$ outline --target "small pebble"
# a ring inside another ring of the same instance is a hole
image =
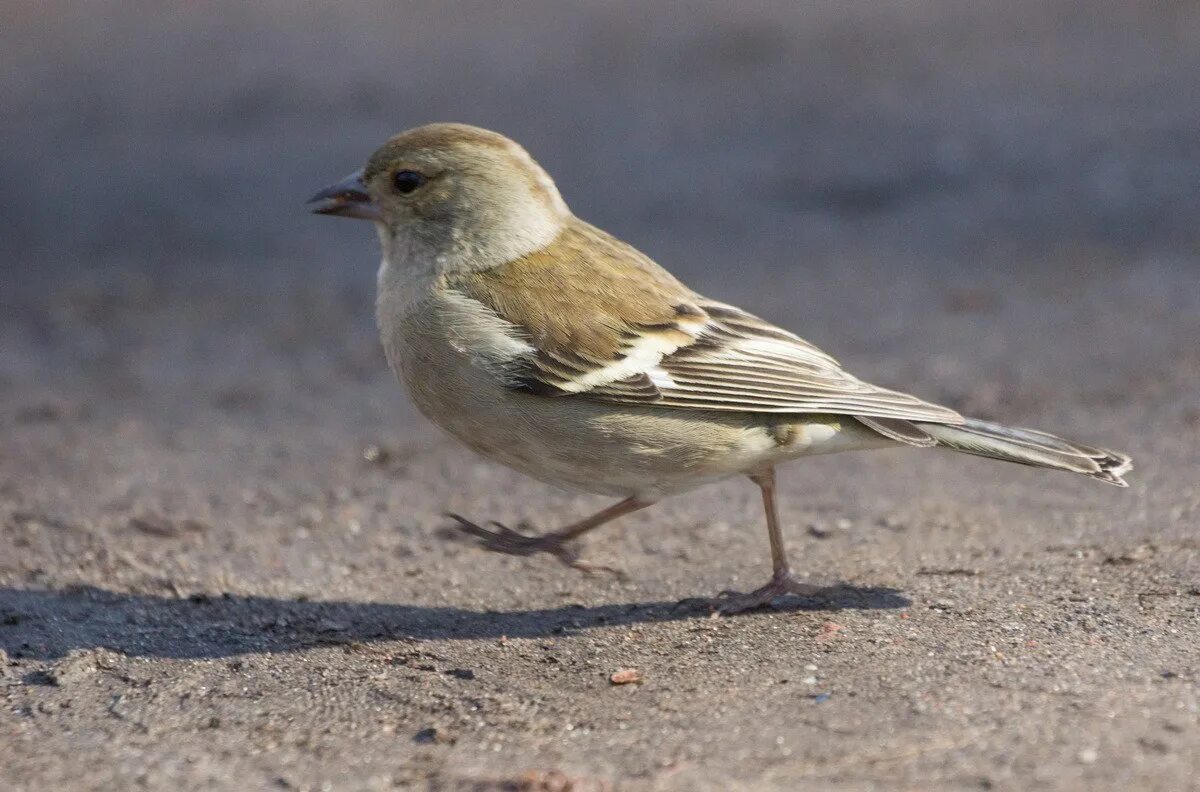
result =
[[[456,736],[445,729],[433,726],[419,730],[413,737],[413,741],[422,744],[453,744],[456,740]]]
[[[610,683],[614,685],[640,684],[645,681],[642,675],[637,669],[619,669],[610,676]]]
[[[390,461],[390,452],[382,446],[376,444],[372,444],[363,449],[362,455],[363,459],[370,464],[385,465]]]
[[[808,533],[814,537],[823,539],[832,536],[837,532],[842,532],[850,530],[853,526],[853,522],[846,518],[840,518],[835,521],[832,527],[824,523],[818,522],[810,523],[807,527]]]

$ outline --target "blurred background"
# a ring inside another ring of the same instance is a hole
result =
[[[133,259],[145,270],[224,265],[271,267],[336,263],[345,271],[372,252],[364,230],[315,222],[302,212],[302,201],[317,185],[359,163],[386,135],[433,120],[460,120],[497,129],[523,142],[554,173],[577,212],[646,243],[703,235],[706,255],[672,263],[699,272],[745,267],[746,244],[790,244],[788,268],[851,243],[893,247],[912,255],[964,260],[1003,246],[1094,245],[1137,254],[1195,243],[1199,176],[1197,6],[1186,2],[1023,2],[987,9],[929,0],[884,4],[842,2],[703,4],[684,13],[666,3],[495,4],[270,2],[9,2],[3,30],[3,238],[4,257],[95,265],[99,259]]]
[[[136,659],[137,689],[100,674],[58,710],[55,684],[12,685],[14,763],[30,788],[132,787],[172,788],[185,754],[197,789],[335,772],[327,757],[353,755],[382,774],[447,722],[463,740],[413,760],[431,774],[451,749],[457,766],[506,767],[563,757],[562,723],[583,723],[566,752],[597,772],[658,774],[665,754],[688,758],[679,788],[702,788],[748,764],[807,773],[821,751],[842,750],[849,771],[907,778],[912,789],[939,772],[949,788],[983,787],[1028,770],[1055,779],[1046,788],[1181,788],[1196,778],[1195,741],[1195,598],[1200,418],[1200,4],[1183,0],[833,0],[718,3],[248,0],[0,0],[0,646],[29,679],[70,679],[58,659],[104,645]],[[767,563],[756,492],[738,481],[672,500],[591,540],[588,553],[626,568],[629,583],[583,580],[544,560],[503,558],[445,541],[443,512],[553,526],[599,506],[598,499],[554,491],[476,458],[417,417],[384,363],[372,317],[378,246],[369,225],[308,215],[306,198],[358,166],[391,133],[436,120],[475,123],[515,137],[550,171],[574,212],[640,247],[698,289],[784,324],[837,356],[856,374],[972,413],[1129,451],[1137,462],[1129,491],[946,454],[838,455],[787,468],[781,498],[803,571],[893,589],[917,604],[902,636],[887,608],[837,614],[849,635],[899,636],[806,656],[822,612],[723,622],[746,650],[734,663],[690,650],[637,654],[670,725],[598,694],[599,668],[555,676],[495,648],[495,636],[545,637],[601,664],[633,662],[617,627],[568,634],[584,612],[564,603],[611,603],[616,620],[648,621],[646,646],[692,647],[696,630],[654,605],[759,580]],[[440,652],[439,667],[480,671],[414,686],[368,654],[323,647],[351,637],[404,658],[409,634]],[[836,694],[826,707],[846,728],[795,720],[811,698],[744,694],[777,677],[808,678],[813,658]],[[966,736],[974,747],[924,760],[922,751]],[[185,698],[194,690],[231,691],[217,705]],[[861,764],[880,745],[906,760]],[[788,734],[793,766],[772,753]]]
[[[987,417],[1046,427],[1142,452],[1137,480],[1152,487],[1156,460],[1190,459],[1200,416],[1200,134],[1200,7],[1187,2],[871,2],[697,4],[685,13],[666,3],[247,2],[6,2],[0,29],[0,397],[16,502],[40,501],[69,486],[68,510],[119,521],[139,509],[199,509],[240,537],[243,503],[224,491],[267,478],[284,504],[327,499],[330,460],[355,460],[364,445],[443,449],[454,466],[483,465],[444,441],[409,408],[382,359],[372,317],[377,245],[370,226],[309,215],[303,204],[314,191],[357,167],[386,136],[415,125],[450,119],[494,128],[522,142],[549,170],[576,213],[640,246],[700,290],[744,305],[807,336],[864,376]],[[421,523],[437,521],[448,477],[430,471],[429,515],[407,502]],[[962,462],[933,462],[925,482],[952,483]]]
[[[864,375],[983,416],[1044,425],[1119,445],[1159,442],[1132,427],[1156,426],[1166,443],[1200,424],[1194,393],[1200,356],[1200,7],[1188,2],[1020,2],[995,5],[914,0],[895,4],[759,2],[699,4],[682,13],[673,4],[362,2],[8,2],[0,35],[0,308],[0,390],[16,465],[41,484],[79,477],[88,492],[132,488],[128,501],[208,503],[235,471],[266,463],[286,483],[325,476],[318,460],[364,442],[436,442],[399,393],[382,359],[371,318],[377,246],[369,226],[309,215],[303,203],[314,191],[358,166],[390,133],[435,120],[465,121],[499,130],[523,143],[553,174],[575,212],[641,247],[702,291],[737,302],[803,333]],[[142,484],[123,483],[87,463],[68,472],[55,452],[64,442],[78,449],[114,444]]]
[[[611,2],[498,4],[271,2],[174,3],[104,0],[84,3],[7,1],[3,33],[3,239],[5,258],[87,261],[136,258],[145,268],[195,267],[197,260],[279,267],[279,260],[351,264],[370,252],[362,231],[314,222],[298,209],[314,186],[358,163],[383,139],[398,130],[434,120],[460,120],[498,129],[526,144],[548,166],[579,213],[645,241],[703,234],[710,254],[688,265],[698,272],[743,266],[746,239],[787,237],[796,262],[855,243],[885,244],[916,254],[963,260],[1003,245],[1089,244],[1139,252],[1194,242],[1197,201],[1197,8],[1189,2],[1023,2],[980,8],[927,0],[882,4],[852,2],[703,4],[684,13],[669,4]]]
[[[966,314],[1000,307],[992,284],[1028,281],[1036,294],[1057,284],[1077,298],[1081,281],[1161,280],[1165,268],[1183,271],[1193,287],[1200,230],[1200,8],[1189,2],[1015,2],[1000,6],[920,0],[886,4],[856,2],[700,4],[683,13],[671,4],[362,2],[26,2],[7,0],[0,34],[0,239],[6,330],[6,380],[52,346],[136,369],[140,345],[168,341],[136,332],[137,344],[73,323],[71,297],[121,306],[119,324],[147,317],[153,336],[186,316],[164,317],[150,303],[177,300],[179,287],[253,323],[272,311],[300,311],[318,326],[334,308],[293,305],[291,299],[344,299],[347,314],[367,328],[376,246],[368,227],[310,217],[302,204],[314,190],[355,167],[389,134],[425,122],[452,119],[494,128],[522,142],[552,172],[576,213],[643,247],[700,288],[747,300],[775,319],[796,318],[796,329],[851,350],[881,335],[877,325],[854,337],[859,321],[906,297]],[[33,318],[22,305],[47,293],[64,312],[23,348],[11,342]],[[200,323],[194,331],[228,341],[229,322]],[[263,288],[293,290],[281,302],[258,297]],[[922,324],[922,314],[905,311],[902,323]],[[1105,323],[1132,307],[1112,304]],[[1045,320],[1045,304],[1024,319]]]

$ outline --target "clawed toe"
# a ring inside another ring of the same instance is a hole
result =
[[[531,537],[518,532],[497,521],[489,521],[488,525],[495,528],[492,532],[484,531],[487,535],[484,540],[489,549],[520,555],[528,555],[537,550],[536,545],[539,537]]]
[[[627,574],[622,570],[618,568],[606,565],[590,563],[577,558],[574,560],[566,563],[570,566],[590,576],[597,576],[603,574],[610,575],[617,580],[623,582],[629,579]]]
[[[550,548],[543,537],[527,536],[519,533],[496,521],[490,521],[488,525],[494,527],[493,531],[483,527],[456,514],[448,513],[447,516],[456,521],[459,529],[477,539],[481,547],[487,550],[511,555],[526,556],[542,551],[554,553],[555,549],[565,551],[565,548]]]
[[[456,514],[449,512],[446,516],[456,521],[458,528],[478,540],[479,546],[488,551],[517,556],[528,556],[541,552],[551,555],[566,565],[590,575],[606,573],[625,580],[625,573],[612,567],[586,562],[579,558],[578,551],[562,538],[554,535],[529,536],[515,531],[496,521],[489,522],[488,526],[494,526],[494,530],[482,527]],[[522,527],[527,527],[528,523],[522,523]]]
[[[790,573],[782,572],[775,574],[767,584],[751,592],[744,593],[728,590],[722,591],[718,596],[716,603],[715,614],[724,615],[734,614],[771,605],[775,599],[790,594],[800,597],[816,597],[823,596],[827,590],[823,587],[797,580]]]

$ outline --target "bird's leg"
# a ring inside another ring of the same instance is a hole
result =
[[[723,592],[719,608],[722,613],[735,613],[770,604],[775,598],[788,594],[800,596],[813,596],[823,592],[821,587],[796,580],[790,570],[783,541],[775,496],[774,468],[768,467],[749,476],[759,486],[762,495],[772,558],[773,572],[771,580],[765,585],[749,593]]]
[[[497,522],[490,523],[496,530],[488,530],[455,514],[446,515],[457,521],[459,529],[478,539],[480,546],[487,550],[511,555],[526,556],[541,552],[551,554],[565,564],[590,574],[601,570],[623,578],[623,573],[611,567],[587,563],[579,558],[578,550],[568,544],[583,534],[616,518],[650,506],[653,502],[630,497],[606,508],[586,518],[553,532],[538,536],[529,536],[516,532]]]

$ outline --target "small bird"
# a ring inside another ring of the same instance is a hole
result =
[[[1121,487],[1132,462],[1125,454],[1067,441],[1050,434],[966,418],[949,408],[864,382],[843,369],[834,358],[797,336],[739,308],[697,294],[637,249],[574,216],[551,178],[520,145],[500,134],[464,124],[438,123],[411,129],[392,138],[373,153],[363,168],[309,200],[314,213],[371,220],[383,249],[378,278],[377,319],[387,360],[423,414],[474,451],[544,482],[617,498],[618,503],[554,532],[530,536],[493,522],[494,531],[452,514],[460,527],[488,550],[520,556],[545,553],[583,571],[608,569],[582,561],[573,540],[601,525],[673,495],[737,475],[747,475],[761,489],[773,566],[770,582],[752,592],[723,594],[719,610],[730,613],[763,606],[786,594],[813,596],[822,590],[792,576],[776,507],[775,466],[797,457],[849,450],[905,446],[936,447],[1038,467],[1076,472]]]

